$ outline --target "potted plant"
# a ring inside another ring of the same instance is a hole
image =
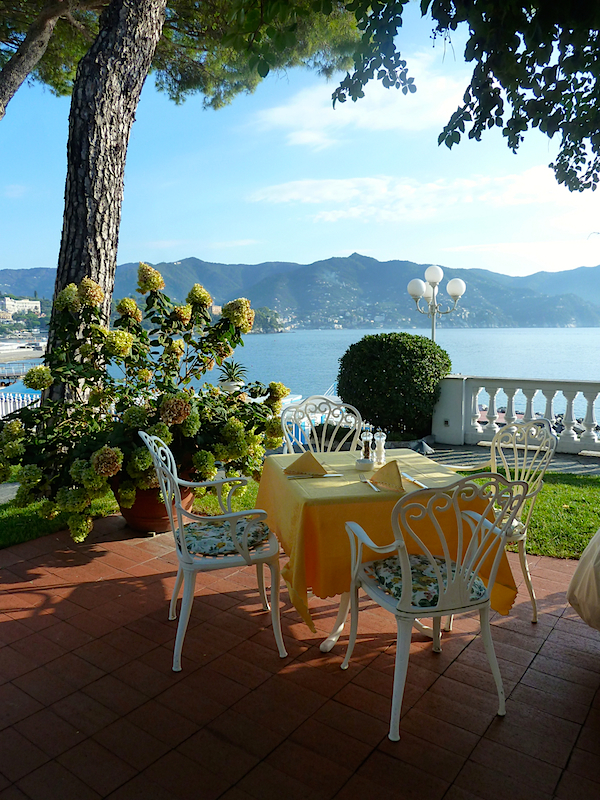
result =
[[[157,435],[172,448],[179,472],[199,480],[211,479],[221,466],[228,475],[260,475],[265,449],[281,445],[280,400],[289,392],[281,383],[250,384],[245,391],[229,394],[204,382],[205,373],[229,358],[252,326],[254,314],[247,299],[240,298],[224,305],[221,317],[214,322],[208,313],[213,299],[199,283],[192,287],[184,304],[173,303],[163,292],[164,282],[160,273],[144,263],[139,266],[137,291],[146,298],[143,310],[133,298],[123,298],[116,306],[117,317],[111,330],[101,327],[98,309],[104,298],[101,288],[91,279],[67,286],[55,300],[56,336],[43,366],[33,367],[25,377],[26,386],[47,392],[56,384],[64,385],[64,401],[45,400],[39,408],[24,408],[0,421],[0,480],[6,480],[12,464],[20,464],[20,486],[15,502],[21,506],[42,498],[40,513],[50,517],[61,511],[69,512],[68,524],[74,539],[81,542],[93,527],[89,508],[93,499],[112,491],[125,513],[144,492],[157,495],[157,481],[150,455],[139,436],[139,429]]]
[[[245,385],[247,370],[242,364],[231,359],[225,359],[219,368],[221,377],[218,385],[225,391],[229,393],[241,390]]]

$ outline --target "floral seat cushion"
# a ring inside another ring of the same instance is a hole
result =
[[[230,524],[226,522],[203,522],[195,521],[184,526],[184,537],[188,551],[193,555],[214,556],[229,555],[238,553],[229,534]],[[248,537],[248,549],[254,550],[266,540],[270,532],[268,526],[260,520],[250,531]],[[241,544],[243,532],[249,520],[241,518],[237,521],[236,531]]]
[[[422,555],[409,555],[412,577],[412,605],[421,608],[435,607],[438,603],[439,593],[438,583],[431,563],[428,558]],[[402,580],[400,563],[397,554],[380,561],[375,561],[364,565],[364,570],[367,576],[377,582],[381,588],[396,599],[400,600],[402,589]],[[477,601],[485,595],[486,589],[485,584],[478,576],[473,583],[471,594],[471,601]],[[445,583],[447,579],[447,570],[445,560],[440,558],[435,559]],[[455,570],[455,564],[451,561],[451,570]]]

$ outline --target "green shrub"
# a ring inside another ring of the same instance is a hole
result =
[[[385,333],[366,336],[358,342],[351,345],[341,358],[337,384],[338,393],[342,400],[356,407],[360,412],[364,420],[389,432],[399,433],[405,438],[418,438],[430,434],[433,410],[439,395],[439,383],[451,371],[451,362],[447,352],[426,337],[404,333]]]

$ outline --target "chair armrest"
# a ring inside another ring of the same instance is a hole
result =
[[[376,552],[382,554],[390,553],[396,551],[398,546],[396,542],[389,545],[378,546],[374,543],[361,526],[356,522],[346,522],[345,528],[350,540],[351,556],[351,570],[352,580],[355,580],[359,568],[362,562],[362,549],[364,544]]]
[[[237,488],[247,485],[249,477],[236,477],[202,481],[187,481],[178,477],[179,484],[188,488],[217,488],[217,498],[220,506],[223,513],[232,513],[231,501],[234,493]],[[224,501],[222,494],[222,485],[232,485]]]

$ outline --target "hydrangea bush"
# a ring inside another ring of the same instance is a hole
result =
[[[247,299],[240,298],[223,306],[221,318],[213,321],[210,316],[211,296],[199,283],[192,287],[184,304],[175,304],[163,292],[165,283],[159,271],[140,263],[138,274],[138,292],[146,298],[143,310],[133,298],[123,298],[116,306],[117,318],[111,331],[100,324],[99,307],[104,298],[102,288],[89,278],[66,287],[55,300],[56,339],[42,366],[31,368],[23,382],[32,389],[47,390],[57,383],[65,386],[65,401],[45,400],[40,408],[23,408],[0,422],[0,480],[7,480],[12,465],[20,465],[17,504],[24,505],[43,498],[40,513],[49,518],[62,511],[68,512],[68,524],[74,539],[81,542],[92,529],[91,502],[114,489],[121,507],[132,507],[138,490],[158,487],[150,455],[137,433],[140,429],[159,436],[173,450],[180,472],[196,480],[212,479],[221,466],[229,476],[260,474],[266,448],[276,448],[282,443],[279,413],[288,389],[280,383],[251,384],[232,394],[203,382],[204,374],[230,356],[252,328],[254,314]]]

